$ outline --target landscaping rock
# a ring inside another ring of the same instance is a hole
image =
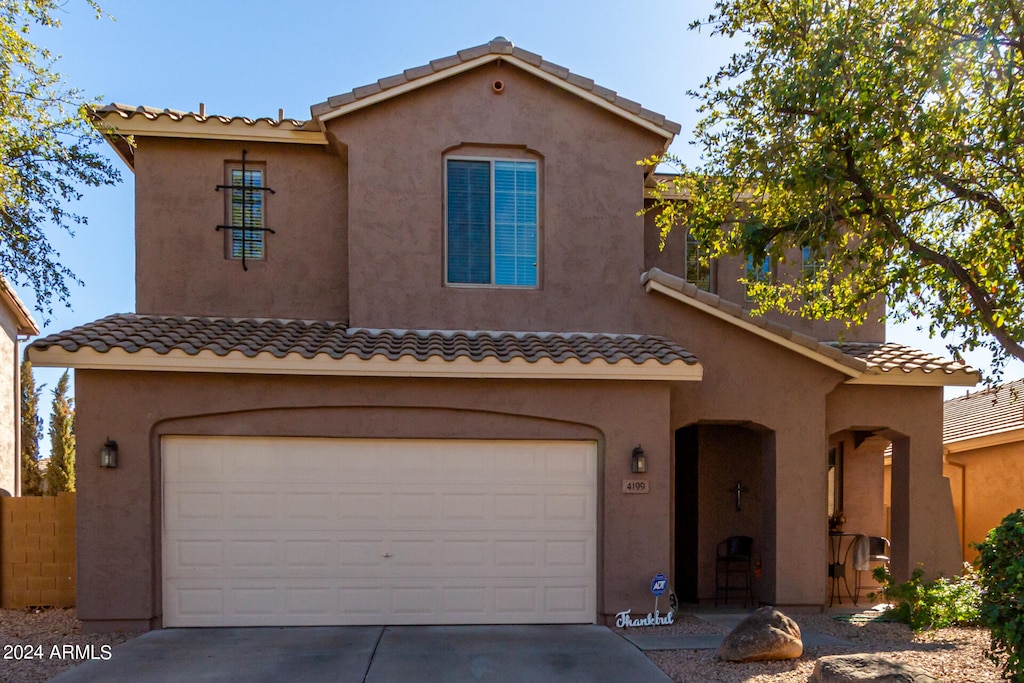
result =
[[[719,658],[727,661],[742,662],[799,658],[803,651],[800,628],[793,620],[773,607],[766,606],[757,610],[737,625],[735,629],[726,636],[718,652]]]
[[[921,667],[889,660],[877,655],[861,654],[854,655],[824,656],[817,661],[808,683],[843,683],[868,681],[878,683],[931,683],[939,681]]]

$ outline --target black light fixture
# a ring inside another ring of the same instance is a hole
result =
[[[100,451],[100,467],[117,468],[118,448],[116,441],[110,440],[109,437]]]
[[[633,449],[632,453],[631,468],[633,473],[647,473],[647,459],[641,446],[639,445]]]

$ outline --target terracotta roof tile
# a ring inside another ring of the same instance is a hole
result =
[[[72,352],[87,348],[102,353],[117,349],[132,353],[147,349],[162,355],[176,350],[192,356],[208,351],[222,357],[235,351],[251,358],[266,352],[280,359],[292,353],[309,359],[322,354],[338,359],[355,355],[363,360],[382,355],[392,360],[408,357],[424,360],[435,357],[450,360],[464,357],[477,362],[491,357],[503,362],[519,357],[531,363],[545,358],[557,362],[574,359],[584,363],[599,360],[612,364],[621,362],[639,364],[652,360],[665,364],[681,361],[689,365],[697,365],[697,358],[667,338],[648,335],[490,331],[403,330],[351,328],[340,322],[261,319],[239,319],[119,314],[36,340],[30,347],[40,352],[56,346]]]
[[[919,371],[926,374],[955,375],[960,379],[970,381],[977,371],[970,367],[949,359],[937,356],[903,345],[886,342],[848,342],[822,341],[796,331],[785,325],[751,314],[736,303],[724,300],[718,295],[701,290],[694,285],[677,276],[654,268],[642,275],[641,283],[655,282],[747,324],[763,329],[782,340],[790,341],[855,370],[885,375]]]
[[[938,356],[904,345],[888,342],[826,342],[846,355],[865,361],[870,369],[875,369],[885,373],[900,371],[907,373],[914,371],[921,371],[927,374],[938,372],[944,374],[952,374],[958,372],[975,372],[972,368],[954,360]]]
[[[294,119],[280,119],[268,117],[253,118],[241,117],[232,117],[213,115],[202,115],[196,112],[178,110],[166,108],[162,109],[145,106],[134,107],[119,103],[112,103],[93,110],[94,115],[115,114],[125,119],[129,119],[135,116],[143,116],[152,121],[163,116],[174,121],[181,121],[187,119],[192,119],[199,123],[216,122],[227,124],[239,122],[252,126],[263,124],[275,127],[289,127],[299,130],[320,130],[314,122]]]
[[[944,402],[944,427],[943,442],[946,443],[1016,429],[1024,429],[1024,378],[997,387],[967,394]]]
[[[565,67],[545,60],[539,55],[517,47],[504,37],[498,37],[487,43],[461,50],[454,55],[432,60],[426,65],[406,69],[402,74],[383,78],[372,84],[355,88],[351,92],[331,97],[324,103],[315,104],[311,108],[312,115],[318,117],[352,102],[459,65],[490,54],[510,55],[574,86],[590,91],[622,109],[677,135],[681,129],[680,125],[667,119],[662,115],[644,108],[638,103],[618,95],[615,91],[596,85],[593,80],[573,73]]]

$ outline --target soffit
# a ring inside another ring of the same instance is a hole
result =
[[[325,102],[311,106],[311,115],[323,126],[325,122],[363,108],[492,62],[497,61],[514,66],[666,138],[666,145],[681,129],[680,125],[667,119],[662,115],[644,108],[640,104],[619,95],[614,91],[595,84],[593,80],[571,72],[566,68],[543,59],[540,55],[519,48],[503,37],[497,37],[488,43],[460,51],[454,55],[432,61],[422,66],[406,69],[403,73],[380,79],[376,82],[330,98]]]
[[[548,378],[589,379],[700,380],[703,369],[696,357],[667,338],[647,335],[489,331],[388,330],[347,327],[344,322],[184,317],[121,314],[36,340],[27,351],[35,366],[157,371],[376,376]]]
[[[28,309],[18,296],[6,278],[0,277],[0,290],[5,305],[14,317],[17,327],[17,334],[22,335],[36,335],[40,332],[37,324],[32,317]]]
[[[643,274],[642,280],[647,292],[656,291],[788,349],[798,354],[845,374],[849,384],[901,385],[918,386],[975,385],[979,379],[978,372],[971,367],[903,345],[885,342],[848,342],[822,341],[761,317],[752,315],[737,304],[724,300],[720,296],[706,292],[678,277],[655,268]]]

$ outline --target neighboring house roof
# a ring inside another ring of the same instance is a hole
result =
[[[32,317],[28,309],[5,278],[0,278],[0,297],[4,304],[14,317],[17,325],[17,334],[22,335],[36,335],[40,332],[37,324]]]
[[[789,327],[751,314],[735,303],[724,300],[719,296],[702,290],[681,278],[654,268],[642,275],[641,281],[647,292],[656,291],[829,367],[848,376],[847,384],[950,385],[974,386],[979,378],[978,372],[971,367],[903,345],[884,342],[846,342],[822,341],[796,331]]]
[[[468,377],[682,380],[701,380],[703,369],[696,357],[667,338],[647,335],[487,331],[393,330],[350,328],[339,322],[289,320],[182,317],[124,314],[110,317],[36,340],[28,349],[29,357],[36,366],[202,372],[379,376]]]
[[[571,72],[565,67],[546,61],[539,55],[514,46],[507,38],[499,36],[485,44],[462,50],[454,55],[434,60],[423,66],[407,69],[403,73],[381,79],[376,82],[330,98],[325,102],[312,106],[311,113],[322,124],[326,121],[495,61],[510,64],[666,138],[666,145],[681,129],[680,125],[667,119],[662,115],[644,108],[638,103],[620,96],[616,92],[595,84],[593,80]]]
[[[996,387],[955,397],[944,402],[944,418],[943,441],[948,451],[965,450],[1015,441],[1024,441],[1024,378]]]

